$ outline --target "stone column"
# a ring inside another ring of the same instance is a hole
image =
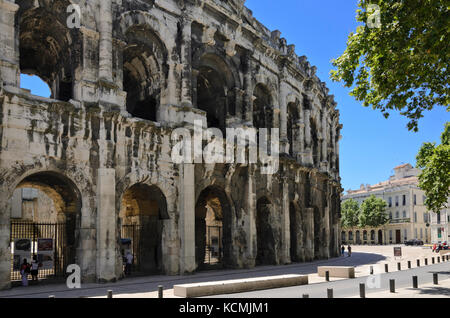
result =
[[[180,230],[179,230],[181,238],[181,262],[180,266],[182,274],[194,272],[196,268],[195,253],[195,185],[194,164],[184,164],[181,166],[180,180],[181,180],[179,201],[180,213]]]
[[[306,208],[306,215],[305,219],[306,227],[306,240],[307,244],[306,245],[305,251],[306,261],[310,261],[314,259],[314,209],[312,208]]]
[[[117,278],[115,270],[116,264],[116,229],[117,231],[116,220],[115,191],[115,169],[101,168],[98,169],[97,184],[97,233],[96,237],[97,241],[97,262],[96,273],[98,281],[103,282],[113,281]]]
[[[98,26],[100,35],[99,46],[99,79],[102,79],[111,82],[113,81],[112,74],[112,7],[111,0],[101,0],[100,3],[100,20]]]
[[[244,116],[243,116],[246,122],[253,124],[253,83],[251,73],[252,66],[250,53],[246,53],[248,54],[245,58],[245,63],[244,82],[245,97],[244,99],[245,111]]]
[[[282,189],[282,225],[281,223],[282,231],[282,263],[287,264],[291,263],[290,248],[290,213],[288,189],[287,176],[282,177],[283,182]]]
[[[192,88],[191,83],[192,79],[192,71],[191,64],[192,66],[191,45],[191,32],[192,20],[184,16],[183,21],[182,37],[181,52],[182,74],[181,101],[181,106],[186,107],[192,107],[193,103],[192,98]]]
[[[289,153],[289,147],[293,148],[293,145],[288,145],[287,130],[287,104],[286,100],[288,92],[288,88],[287,83],[283,80],[281,80],[280,85],[280,96],[279,100],[280,104],[280,152],[283,153]]]
[[[7,208],[8,200],[7,195],[8,191],[1,191],[0,194],[0,290],[9,289],[11,286],[10,282],[11,278],[11,259],[10,236],[10,209]]]
[[[246,250],[247,266],[252,268],[255,264],[256,254],[256,244],[257,246],[256,237],[256,205],[257,207],[256,189],[254,171],[255,170],[254,165],[248,165],[248,178],[246,188],[246,209],[248,212],[248,220],[246,220],[246,233],[247,241]]]
[[[0,79],[0,89],[3,85],[8,86],[19,87],[20,77],[20,62],[18,43],[19,45],[18,34],[16,34],[15,25],[15,14],[20,7],[12,1],[0,0]]]

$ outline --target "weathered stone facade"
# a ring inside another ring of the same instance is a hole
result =
[[[67,228],[73,237],[67,245],[73,255],[73,261],[80,265],[84,281],[112,281],[123,276],[119,243],[121,225],[137,222],[147,230],[147,265],[154,270],[171,275],[193,272],[200,267],[205,256],[205,228],[207,211],[213,211],[222,228],[222,262],[225,267],[246,268],[261,264],[279,264],[336,256],[339,252],[340,187],[338,145],[341,127],[335,101],[304,56],[298,57],[278,31],[271,32],[257,21],[241,0],[92,0],[88,1],[0,0],[0,289],[10,285],[10,218],[8,205],[15,189],[22,187],[37,187],[54,200],[55,208],[66,215]],[[192,127],[194,118],[201,118],[211,126],[219,128],[232,127],[280,128],[281,146],[280,170],[274,175],[263,175],[259,164],[174,164],[171,159],[171,131],[178,127]],[[52,98],[36,97],[20,87],[20,73],[35,74],[48,83],[52,93]],[[73,2],[81,8],[81,28],[67,28],[68,8]]]

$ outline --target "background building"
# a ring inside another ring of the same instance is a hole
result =
[[[346,195],[342,197],[344,201],[351,198],[360,204],[366,199],[372,195],[384,199],[387,203],[387,207],[386,212],[389,216],[390,221],[387,225],[381,228],[375,229],[343,229],[342,238],[346,235],[346,240],[355,243],[357,242],[369,244],[374,241],[379,245],[381,241],[385,244],[398,244],[410,239],[415,238],[422,240],[426,243],[431,243],[430,213],[426,208],[424,204],[425,198],[424,191],[418,188],[418,176],[420,170],[412,167],[410,164],[404,164],[394,168],[395,174],[386,181],[373,185],[361,185],[361,188],[357,190],[348,190]],[[364,240],[362,236],[364,231],[370,232],[374,230],[377,234],[376,240]],[[382,239],[378,238],[381,230]],[[358,234],[361,235],[361,239],[358,241]],[[354,240],[349,240],[350,236]]]

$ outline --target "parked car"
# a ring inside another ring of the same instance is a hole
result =
[[[424,245],[424,242],[422,240],[416,239],[412,239],[405,241],[405,243],[404,244],[408,246],[409,245],[413,246],[417,246]]]

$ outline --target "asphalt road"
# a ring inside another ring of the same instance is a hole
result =
[[[401,288],[412,287],[412,276],[418,276],[419,289],[422,284],[433,283],[433,273],[438,273],[439,280],[450,279],[450,262],[443,263],[435,264],[412,269],[374,275],[368,282],[368,276],[353,279],[349,279],[331,282],[327,282],[308,285],[266,290],[234,294],[214,296],[210,298],[301,298],[303,294],[308,294],[310,298],[327,298],[327,288],[332,288],[333,292],[334,298],[342,298],[355,296],[359,296],[359,283],[366,283],[366,295],[376,292],[389,291],[389,279],[395,279],[395,288]],[[371,286],[380,288],[369,288]],[[376,283],[378,279],[379,285]],[[450,291],[446,291],[450,295]]]

